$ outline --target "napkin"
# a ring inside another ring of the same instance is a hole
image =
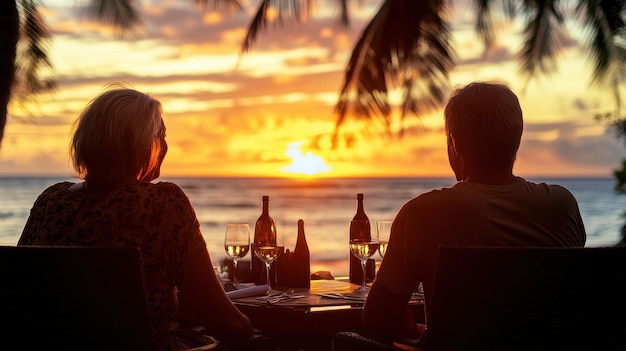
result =
[[[269,287],[265,284],[261,285],[253,286],[241,288],[232,291],[226,292],[227,295],[231,300],[241,298],[262,295],[266,293],[268,288]]]

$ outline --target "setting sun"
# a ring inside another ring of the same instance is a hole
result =
[[[282,171],[293,174],[310,176],[331,171],[331,166],[326,164],[323,158],[310,152],[303,153],[301,149],[302,141],[289,143],[286,155],[292,159],[292,164],[282,168]]]

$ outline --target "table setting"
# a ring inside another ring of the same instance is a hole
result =
[[[362,279],[354,282],[348,277],[335,278],[330,272],[311,272],[307,270],[307,285],[296,281],[298,244],[294,250],[282,246],[284,238],[277,234],[270,220],[264,225],[255,225],[254,241],[251,237],[250,228],[245,225],[237,226],[240,233],[235,236],[233,228],[228,229],[225,237],[224,248],[233,261],[233,270],[237,267],[236,260],[241,260],[249,251],[252,256],[250,261],[256,258],[262,268],[255,271],[251,262],[251,279],[240,283],[234,272],[222,282],[227,295],[233,302],[237,308],[249,317],[254,327],[265,335],[270,336],[288,349],[291,344],[295,350],[304,346],[318,345],[320,349],[327,349],[333,334],[342,330],[358,330],[361,326],[362,311],[369,292],[369,282],[365,278],[367,260],[372,260],[377,253],[383,259],[389,236],[391,221],[377,221],[371,234],[368,229],[370,225],[369,220],[360,221],[352,220],[350,224],[353,234],[346,244],[350,249],[350,255],[356,257],[361,263],[359,269]],[[410,302],[414,307],[419,320],[423,320],[423,292],[417,291],[411,298]],[[298,220],[298,236],[303,239],[303,221]],[[304,240],[306,268],[309,268],[308,249]],[[270,275],[270,267],[274,267],[272,275]]]

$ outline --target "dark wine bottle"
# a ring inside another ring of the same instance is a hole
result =
[[[292,287],[293,283],[293,275],[294,269],[293,258],[293,254],[288,247],[282,255],[281,255],[276,263],[280,263],[277,269],[277,285],[284,287]]]
[[[363,282],[363,270],[361,261],[357,258],[349,251],[350,258],[349,275],[349,281],[352,283],[361,285]],[[352,220],[369,220],[369,219],[364,210],[364,197],[362,193],[357,194],[356,212]],[[368,259],[366,266],[366,276],[368,281],[373,281],[375,274],[375,263],[374,259]],[[369,224],[366,229],[371,238],[371,229]],[[350,239],[354,239],[354,233],[350,232]]]
[[[258,285],[263,284],[268,284],[267,280],[265,264],[254,253],[254,245],[261,240],[269,236],[276,238],[276,229],[274,221],[269,214],[269,196],[262,196],[262,212],[255,225],[254,239],[252,248],[253,252],[251,260],[251,277],[252,282]]]
[[[303,219],[298,219],[298,230],[297,239],[293,255],[294,272],[293,275],[293,282],[292,286],[295,288],[310,288],[310,279],[311,275],[310,270],[310,254],[305,235]]]
[[[272,264],[270,268],[270,278],[271,284],[269,285],[273,286],[277,285],[279,280],[279,274],[280,266],[286,261],[283,259],[284,253],[285,255],[285,250],[284,246],[278,246],[278,254],[276,258]]]

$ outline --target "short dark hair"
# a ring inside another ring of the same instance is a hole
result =
[[[167,149],[165,141],[165,128],[162,118],[162,110],[160,102],[148,95],[129,88],[119,88],[107,91],[92,100],[82,112],[76,121],[74,135],[72,140],[70,156],[78,176],[97,188],[106,190],[124,183],[130,179],[150,181],[158,177],[160,165]]]
[[[481,167],[492,169],[499,169],[513,166],[520,143],[523,127],[523,117],[518,98],[506,85],[488,82],[474,82],[456,90],[450,97],[444,112],[446,132],[454,138],[457,151],[461,157],[471,160]]]

